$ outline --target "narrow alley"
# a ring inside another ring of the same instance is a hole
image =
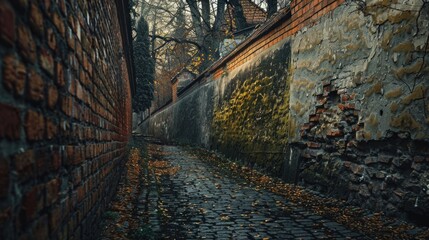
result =
[[[0,0],[0,240],[182,239],[429,239],[429,0],[388,1],[384,0],[200,0]]]
[[[349,206],[344,202],[324,197],[320,194],[299,187],[286,184],[234,163],[226,161],[216,154],[202,149],[179,146],[164,145],[154,142],[147,144],[135,138],[127,168],[127,176],[121,180],[119,191],[110,208],[104,215],[102,239],[372,239],[376,238],[383,239],[426,239],[429,233],[394,219],[388,219],[377,213],[373,214],[355,207]]]

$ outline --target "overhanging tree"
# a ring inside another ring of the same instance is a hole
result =
[[[136,67],[136,78],[137,84],[136,89],[136,93],[133,99],[133,108],[135,112],[140,112],[150,108],[154,93],[154,89],[155,63],[150,53],[149,29],[147,23],[143,17],[140,17],[137,26],[136,32],[136,36],[133,47],[135,67]]]

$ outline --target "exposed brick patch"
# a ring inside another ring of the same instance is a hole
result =
[[[6,159],[0,158],[0,239],[94,239],[97,233],[98,220],[109,199],[111,199],[123,168],[126,145],[131,129],[131,93],[127,63],[118,57],[127,49],[121,49],[123,41],[121,34],[111,34],[112,32],[121,33],[115,1],[107,2],[94,2],[59,0],[54,1],[0,0],[0,90],[8,94],[0,100],[0,148],[8,147]],[[82,229],[92,229],[84,238]],[[21,194],[9,194],[17,189]],[[99,21],[93,21],[98,15]]]

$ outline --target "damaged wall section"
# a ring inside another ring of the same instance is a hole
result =
[[[293,75],[291,85],[291,108],[292,118],[298,122],[294,141],[305,144],[300,171],[300,180],[303,184],[327,192],[336,194],[353,203],[377,210],[385,210],[389,215],[402,214],[428,216],[429,200],[427,191],[429,183],[429,137],[428,72],[428,43],[429,5],[417,0],[401,3],[394,1],[375,1],[365,4],[357,2],[344,4],[333,12],[330,17],[325,17],[316,25],[298,33],[294,38],[292,48],[292,56]]]

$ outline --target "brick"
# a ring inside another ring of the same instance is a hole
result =
[[[49,228],[51,232],[51,233],[55,233],[58,230],[63,218],[63,210],[61,206],[62,205],[57,205],[53,207],[52,207],[50,211],[49,212]]]
[[[73,101],[72,97],[68,96],[63,96],[61,99],[61,108],[65,115],[66,114],[67,116],[71,116],[73,111]]]
[[[2,122],[0,125],[0,139],[2,138],[6,138],[12,140],[18,140],[20,137],[20,128],[21,122],[19,114],[19,110],[14,107],[6,105],[0,103],[0,118]]]
[[[28,79],[29,87],[29,91],[28,96],[30,100],[36,101],[40,101],[44,99],[44,86],[45,86],[44,82],[42,78],[38,73],[33,70],[30,70],[29,76]]]
[[[312,122],[318,122],[320,118],[320,115],[318,114],[314,114],[309,116],[309,121]]]
[[[30,31],[28,28],[21,24],[17,29],[18,33],[18,45],[20,49],[21,55],[28,61],[32,63],[34,63],[36,59],[36,45],[34,41]]]
[[[49,108],[54,109],[55,109],[58,99],[58,91],[56,87],[52,85],[48,87],[48,104]]]
[[[29,110],[26,115],[26,120],[25,127],[27,138],[28,140],[32,141],[41,140],[44,138],[45,128],[45,120],[43,115],[37,112],[30,110]]]
[[[52,170],[55,171],[56,171],[60,169],[61,165],[61,151],[59,147],[55,147],[51,148],[51,156],[52,164],[51,162]]]
[[[48,45],[51,50],[55,50],[57,49],[56,45],[57,47],[55,32],[54,34],[54,29],[52,28],[48,28],[46,32],[46,37]]]
[[[341,130],[337,129],[329,129],[327,132],[327,136],[332,137],[339,137],[343,136],[343,132]]]
[[[53,179],[46,184],[46,195],[45,200],[47,205],[51,205],[58,200],[59,196],[59,192],[60,182],[58,179]]]
[[[35,32],[36,33],[40,36],[43,36],[44,30],[43,15],[40,9],[36,3],[32,3],[30,7],[30,25]]]
[[[65,86],[64,70],[63,66],[61,62],[57,62],[56,65],[56,79],[55,77],[57,85],[61,87]]]
[[[75,50],[75,37],[73,32],[71,28],[69,26],[67,33],[67,43],[69,47],[73,50]]]
[[[45,13],[49,16],[51,15],[50,8],[51,10],[51,1],[53,0],[43,0],[42,3],[43,1],[44,9]]]
[[[48,216],[46,215],[41,216],[43,217],[39,217],[34,226],[32,230],[32,239],[37,240],[42,240],[49,239],[49,231]]]
[[[80,168],[76,168],[72,173],[72,177],[73,185],[76,186],[81,183],[82,179],[82,172]]]
[[[79,204],[83,199],[85,195],[85,189],[83,185],[80,185],[77,189],[77,200]]]
[[[18,174],[19,179],[24,181],[35,175],[34,172],[34,167],[35,163],[34,156],[34,151],[31,149],[19,154],[18,154],[13,157],[13,161],[15,166],[15,168]]]
[[[337,105],[339,109],[343,110],[341,111],[349,110],[353,110],[355,109],[355,105],[351,103],[346,103],[348,104],[339,104]]]
[[[58,129],[59,129],[57,124],[50,119],[46,119],[46,135],[47,139],[51,140],[56,138],[58,134]]]
[[[50,172],[52,168],[51,165],[51,152],[50,148],[44,147],[46,148],[39,148],[35,149],[35,172],[37,175],[38,176],[43,176],[49,172]]]
[[[24,221],[28,223],[29,222],[35,218],[38,212],[40,212],[43,208],[43,200],[42,189],[43,189],[41,185],[37,185],[37,186],[32,187],[28,192],[24,193],[22,200],[21,209],[21,217]]]
[[[65,26],[63,21],[59,14],[56,12],[52,14],[52,20],[57,29],[64,38],[65,36]]]
[[[65,0],[59,0],[59,8],[61,11],[63,15],[67,16],[67,10]]]
[[[316,148],[314,149],[319,148],[321,147],[321,144],[316,142],[307,142],[307,146],[310,148]]]
[[[39,59],[40,59],[40,63],[43,69],[52,76],[53,76],[54,72],[54,60],[52,55],[48,50],[44,49],[43,48],[40,52]]]
[[[75,147],[70,145],[69,146],[68,145],[66,149],[67,159],[67,163],[71,165],[73,162],[74,157],[74,153]]]
[[[8,159],[0,157],[0,199],[6,197],[8,197],[7,196],[9,192],[10,179],[9,174],[10,169],[9,167],[9,163]]]
[[[3,60],[4,67],[3,68],[3,81],[5,88],[14,94],[19,95],[24,95],[26,76],[26,69],[25,65],[16,58],[15,55],[6,55]]]
[[[83,101],[85,96],[83,88],[81,84],[77,81],[76,82],[76,96],[78,99]]]
[[[12,46],[15,41],[15,14],[13,10],[9,5],[9,4],[1,0],[0,5],[0,39],[5,42]]]

